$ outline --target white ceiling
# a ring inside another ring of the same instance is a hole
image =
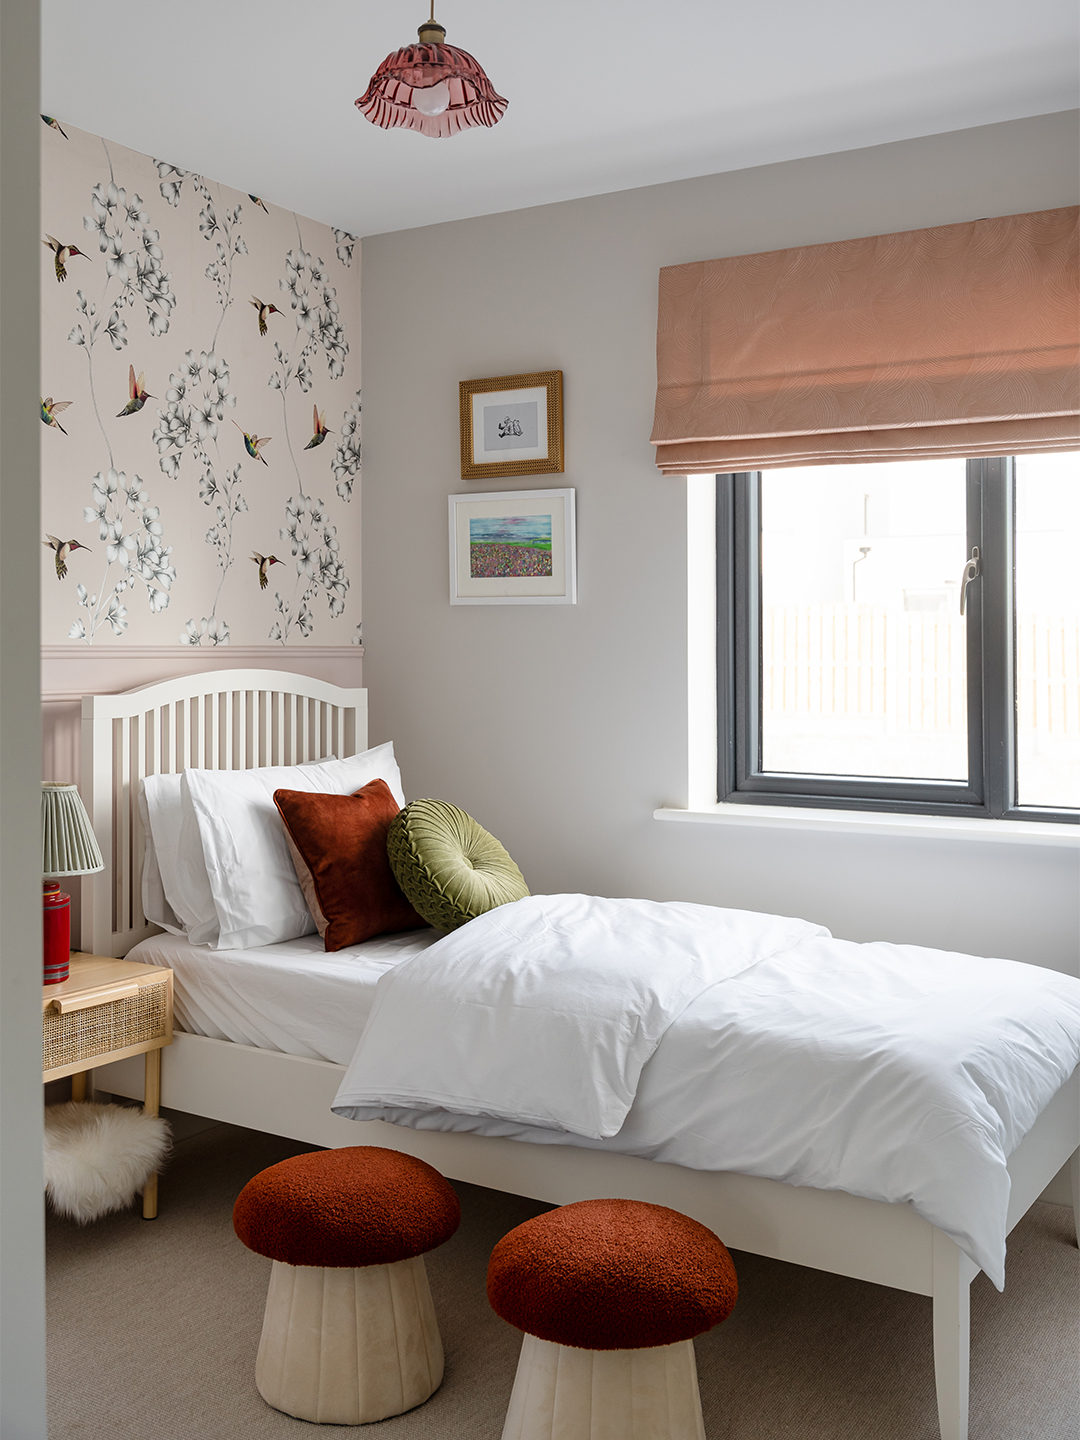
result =
[[[1073,0],[759,0],[747,5],[694,0],[439,0],[435,9],[449,40],[475,55],[510,106],[501,123],[444,140],[376,129],[352,105],[386,54],[410,42],[427,13],[427,0],[155,0],[134,9],[129,0],[44,0],[43,111],[81,127],[358,234],[370,234],[1071,108],[1079,103],[1080,11]]]

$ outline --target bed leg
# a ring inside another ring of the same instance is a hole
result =
[[[1078,1247],[1080,1247],[1080,1148],[1072,1154],[1069,1164],[1072,1204],[1074,1223],[1074,1233]]]
[[[950,1238],[935,1228],[933,1232],[933,1325],[936,1389],[941,1440],[968,1440],[970,1326],[970,1283],[979,1270]]]

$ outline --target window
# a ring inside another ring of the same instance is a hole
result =
[[[1014,458],[946,459],[794,468],[717,476],[719,797],[725,800],[1080,822],[1080,453],[1048,453]]]

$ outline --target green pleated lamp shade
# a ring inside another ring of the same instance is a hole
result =
[[[104,862],[86,811],[76,785],[42,781],[42,873],[45,878],[94,873],[104,869]]]

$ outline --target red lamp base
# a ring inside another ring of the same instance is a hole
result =
[[[45,881],[43,888],[43,932],[44,984],[61,983],[69,978],[70,946],[70,895],[61,892],[57,881]]]

